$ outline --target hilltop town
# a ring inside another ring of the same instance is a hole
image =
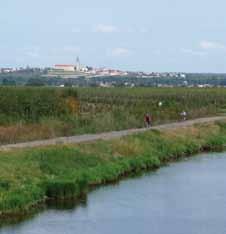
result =
[[[97,77],[116,76],[120,76],[124,77],[129,76],[145,78],[146,76],[147,78],[154,77],[178,77],[185,78],[187,74],[175,72],[160,73],[158,72],[129,71],[124,71],[117,69],[108,68],[104,67],[98,68],[81,64],[78,56],[75,64],[56,64],[51,67],[39,68],[41,67],[32,67],[26,66],[28,67],[10,68],[8,67],[4,68],[0,68],[0,74],[26,73],[33,72],[38,72],[44,77],[53,77],[66,78],[64,79],[71,78],[78,78],[82,77],[87,78]]]
[[[5,85],[18,85],[41,86],[45,85],[50,86],[58,86],[62,87],[66,86],[89,87],[89,86],[100,87],[136,87],[140,86],[149,87],[197,87],[201,88],[210,87],[226,87],[226,74],[198,73],[170,72],[155,72],[133,71],[124,71],[117,69],[108,68],[104,67],[100,68],[84,65],[80,61],[78,56],[74,64],[57,64],[50,67],[29,67],[31,66],[15,68],[6,67],[0,68],[0,84]]]

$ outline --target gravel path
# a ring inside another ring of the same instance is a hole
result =
[[[5,145],[0,146],[0,150],[2,151],[6,151],[14,149],[30,148],[34,147],[47,146],[53,145],[68,144],[72,144],[86,142],[90,142],[98,140],[108,140],[134,134],[137,133],[148,131],[152,129],[158,129],[156,130],[166,129],[170,129],[183,127],[190,126],[197,123],[203,123],[212,122],[220,120],[226,120],[226,116],[220,116],[218,117],[213,117],[203,118],[181,122],[172,123],[155,126],[149,129],[145,128],[139,129],[133,129],[118,131],[96,134],[89,134],[67,137],[62,137],[46,140],[41,140],[29,142],[13,144]]]

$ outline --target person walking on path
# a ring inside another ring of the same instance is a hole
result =
[[[152,122],[151,124],[152,120],[151,115],[148,113],[146,113],[144,119],[145,125],[147,128],[151,127],[151,126]]]
[[[180,114],[183,121],[186,121],[187,119],[187,112],[186,111],[182,111]]]

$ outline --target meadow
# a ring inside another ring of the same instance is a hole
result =
[[[146,112],[151,113],[153,117],[153,122],[155,125],[163,123],[178,121],[181,119],[180,113],[184,110],[188,113],[188,118],[192,119],[200,117],[213,116],[226,112],[226,93],[224,88],[217,88],[201,89],[195,88],[191,89],[187,88],[88,88],[48,88],[14,87],[10,88],[4,87],[0,87],[0,144],[14,143],[40,139],[44,139],[89,133],[95,133],[116,130],[145,127],[143,119]],[[158,103],[162,103],[161,107]]]

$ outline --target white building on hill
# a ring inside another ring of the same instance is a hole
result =
[[[73,65],[68,65],[58,64],[54,66],[54,70],[62,71],[67,72],[74,72],[76,69],[77,68]]]
[[[54,70],[60,72],[87,72],[88,70],[89,69],[85,66],[82,66],[80,63],[79,57],[77,57],[76,61],[76,65],[58,64],[54,66]]]

